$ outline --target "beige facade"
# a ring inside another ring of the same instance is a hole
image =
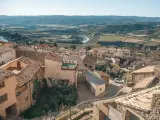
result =
[[[7,94],[7,98],[5,102],[1,103],[0,104],[0,109],[3,108],[0,113],[3,117],[5,117],[9,114],[19,114],[23,111],[29,108],[33,103],[34,105],[34,99],[33,101],[32,96],[34,89],[33,84],[35,79],[36,80],[40,80],[42,79],[44,75],[44,71],[42,67],[42,64],[36,61],[29,59],[30,58],[21,57],[6,64],[1,67],[3,74],[1,71],[1,75],[3,79],[3,80],[5,83],[5,87],[1,88],[0,89],[0,95]],[[4,76],[2,76],[8,74],[13,76],[8,78],[7,78]]]
[[[130,56],[130,50],[126,49],[117,49],[115,53],[114,54],[115,57],[124,58],[129,58]]]
[[[87,70],[86,72],[85,70],[85,77],[87,86],[89,87],[92,93],[96,96],[98,96],[106,91],[106,88],[109,80],[107,80],[105,79],[107,77],[102,76],[104,77],[97,75],[91,71]],[[101,78],[105,78],[104,79],[103,79]]]
[[[95,96],[101,95],[101,94],[105,92],[106,88],[106,85],[104,84],[102,85],[96,86],[94,87],[95,91]]]
[[[62,62],[52,60],[48,59],[45,59],[45,77],[47,78],[51,77],[57,79],[68,80],[72,83],[75,83],[77,78],[76,75],[77,71],[75,70],[62,70]]]
[[[6,111],[8,107],[9,109],[9,106],[11,110],[11,106],[13,106],[17,102],[16,98],[15,94],[16,96],[16,86],[17,82],[15,78],[15,76],[11,76],[13,77],[10,77],[4,80],[4,87],[1,87],[0,90],[0,96],[2,96],[6,94],[7,95],[7,99],[3,101],[0,101],[0,115],[3,115],[1,116],[6,117],[7,115]],[[14,114],[17,112],[12,110],[11,112]]]

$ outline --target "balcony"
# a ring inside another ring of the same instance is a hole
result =
[[[6,69],[10,71],[11,71],[16,74],[17,74],[24,68],[20,67],[10,67]]]
[[[75,70],[77,66],[77,64],[73,63],[62,63],[61,69],[64,70]]]

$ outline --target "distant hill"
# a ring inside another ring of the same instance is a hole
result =
[[[122,24],[134,23],[147,22],[160,22],[160,18],[156,17],[145,17],[127,16],[0,16],[0,24],[18,25],[25,25],[42,24],[56,24],[73,25],[83,25],[90,24],[88,25],[95,24],[105,24],[109,25]]]
[[[156,39],[160,39],[160,26],[155,29],[151,31],[150,35],[151,37]]]

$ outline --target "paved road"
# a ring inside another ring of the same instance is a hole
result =
[[[90,101],[99,99],[108,98],[115,96],[120,89],[120,85],[116,83],[114,83],[114,81],[110,83],[109,84],[109,85],[106,91],[107,92],[105,92],[102,94],[96,97],[94,95],[90,90],[90,89],[87,88],[85,84],[79,84],[78,87],[78,92],[79,98],[77,102],[77,104],[78,104],[85,101]]]

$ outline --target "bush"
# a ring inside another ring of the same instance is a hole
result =
[[[36,99],[36,103],[32,107],[25,111],[21,113],[22,116],[27,119],[31,119],[37,117],[39,117],[51,111],[51,112],[60,110],[61,106],[72,106],[76,105],[76,102],[78,98],[78,92],[76,86],[77,85],[70,85],[68,81],[62,80],[51,80],[50,82],[53,84],[52,87],[49,87],[48,88],[46,79],[44,79],[43,82],[44,86],[43,88],[39,88],[39,86],[36,81],[35,84],[36,87],[37,85],[37,89],[35,91],[37,90],[40,91],[38,97]],[[39,89],[41,90],[38,90]]]

